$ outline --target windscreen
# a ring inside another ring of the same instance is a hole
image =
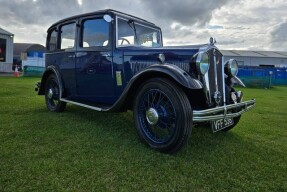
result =
[[[117,22],[118,28],[118,32],[117,30],[118,35],[117,44],[119,46],[135,46],[156,47],[160,47],[161,45],[161,34],[159,29],[154,28],[140,24],[139,24],[132,20],[127,20],[119,18],[118,18]]]

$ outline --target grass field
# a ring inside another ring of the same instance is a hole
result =
[[[281,191],[287,191],[287,87],[275,87],[270,90],[258,89],[244,89],[245,98],[257,98],[257,107],[243,116],[238,126],[228,133],[219,133],[213,134],[209,129],[200,127],[193,129],[188,145],[175,155],[169,155],[158,153],[140,142],[136,133],[131,112],[110,114],[97,112],[68,104],[65,112],[58,113],[47,112],[43,96],[38,96],[34,90],[34,82],[39,81],[39,78],[22,78],[0,77],[0,191],[122,191]]]

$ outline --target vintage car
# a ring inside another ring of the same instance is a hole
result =
[[[129,110],[133,110],[135,126],[141,139],[151,147],[161,152],[170,153],[176,152],[186,144],[192,128],[195,125],[202,124],[209,125],[214,132],[230,130],[237,124],[242,114],[255,106],[255,99],[243,101],[243,93],[234,89],[234,85],[245,86],[237,76],[238,68],[236,60],[230,60],[224,63],[223,55],[214,44],[214,39],[210,38],[208,43],[202,45],[163,47],[161,28],[152,23],[134,16],[113,10],[104,10],[80,15],[64,19],[52,25],[48,30],[47,40],[46,69],[40,82],[35,85],[39,95],[45,95],[45,99],[48,110],[55,112],[60,112],[64,110],[67,102],[72,104],[104,112],[123,112]]]

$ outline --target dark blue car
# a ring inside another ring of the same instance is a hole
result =
[[[255,106],[255,100],[243,101],[243,92],[234,90],[233,85],[244,85],[236,76],[238,69],[237,61],[230,60],[223,64],[223,56],[214,44],[213,37],[208,44],[178,47],[163,47],[161,29],[154,24],[139,18],[113,10],[105,10],[71,17],[60,21],[54,24],[48,29],[46,61],[46,70],[36,88],[39,95],[45,95],[46,105],[50,111],[59,112],[64,111],[67,102],[73,104],[104,112],[122,112],[133,109],[135,125],[141,139],[151,147],[162,152],[171,153],[178,151],[187,141],[193,126],[200,124],[209,125],[214,132],[230,130],[237,124],[242,114]]]

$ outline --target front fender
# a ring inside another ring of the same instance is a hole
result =
[[[234,78],[231,78],[232,83],[236,85],[239,85],[243,87],[246,87],[244,83],[236,76],[232,77]]]
[[[188,88],[189,89],[202,89],[203,87],[202,83],[199,81],[193,78],[189,75],[183,70],[178,67],[173,65],[163,64],[155,64],[141,71],[135,75],[131,79],[125,88],[119,99],[118,98],[117,102],[109,109],[105,111],[126,111],[129,107],[133,98],[134,94],[134,91],[145,81],[151,78],[160,77],[167,77],[171,78],[178,83],[184,87]]]
[[[38,95],[44,95],[45,93],[45,91],[46,81],[49,76],[49,75],[54,74],[55,74],[57,79],[59,83],[60,95],[60,99],[62,96],[63,90],[63,86],[60,74],[56,68],[57,67],[52,66],[48,66],[44,73],[43,74],[41,81],[40,87],[38,93]]]

